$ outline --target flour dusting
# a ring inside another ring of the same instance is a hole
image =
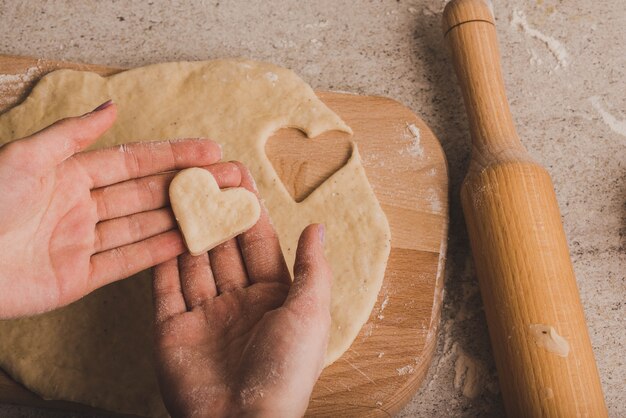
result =
[[[399,368],[396,369],[398,374],[400,376],[414,373],[415,369],[410,365],[406,365],[406,366]]]
[[[486,384],[487,376],[487,371],[485,366],[479,361],[473,357],[467,354],[457,345],[456,345],[457,356],[455,363],[455,368],[454,387],[461,390],[462,394],[469,399],[475,399],[481,392]]]
[[[410,155],[414,157],[419,157],[423,155],[423,148],[421,144],[421,133],[418,127],[414,124],[408,124],[407,122],[406,127],[408,133],[405,134],[405,138],[410,140],[411,142],[406,149],[400,152],[402,154],[406,151]]]
[[[554,38],[544,34],[538,30],[529,25],[523,12],[518,10],[514,10],[512,16],[510,23],[512,27],[520,27],[527,35],[544,43],[557,60],[557,68],[560,67],[566,68],[569,64],[568,60],[569,56],[565,48],[561,43],[561,42]]]
[[[383,301],[379,310],[379,313],[377,317],[380,320],[384,319],[384,315],[383,312],[387,305],[389,301],[389,297],[390,296],[386,295]]]
[[[532,65],[538,66],[542,64],[543,62],[541,58],[539,57],[534,49],[529,49],[529,52],[531,56],[529,60],[529,63]]]
[[[386,307],[389,301],[389,297],[390,296],[386,295],[384,300],[383,301],[381,305],[380,312],[382,312]]]
[[[22,73],[16,74],[0,74],[0,105],[6,105],[13,101],[24,89],[26,85],[38,78],[41,74],[41,68],[38,66],[32,66]]]
[[[442,208],[442,204],[438,196],[437,191],[431,188],[429,188],[426,197],[428,202],[430,206],[431,211],[437,213],[441,212]]]
[[[24,73],[14,74],[0,74],[0,86],[4,87],[8,84],[22,84],[26,82],[31,81],[33,77],[38,71],[38,67],[30,67]]]
[[[272,72],[266,72],[264,75],[265,78],[274,85],[278,80],[279,79],[278,75]]]
[[[593,96],[589,98],[589,99],[594,109],[599,113],[602,118],[603,122],[614,132],[626,137],[626,119],[619,120],[613,115],[604,109],[598,96]]]
[[[328,20],[320,20],[320,21],[313,23],[308,23],[304,25],[304,28],[307,29],[314,29],[323,28],[321,29],[328,27],[330,23]]]

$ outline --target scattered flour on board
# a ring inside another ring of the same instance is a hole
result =
[[[520,27],[527,35],[544,43],[557,60],[557,68],[560,67],[566,68],[568,65],[568,54],[562,43],[552,37],[546,35],[529,25],[523,12],[518,10],[514,10],[512,16],[510,23],[512,27]]]
[[[275,85],[275,84],[278,80],[278,75],[272,72],[266,72],[264,75],[265,78],[273,84],[271,85]]]
[[[419,157],[423,155],[423,148],[421,144],[421,133],[418,127],[414,124],[410,124],[406,123],[406,130],[403,136],[405,140],[406,139],[412,142],[404,149],[399,151],[400,154],[404,154],[406,152],[410,155],[414,157]]]
[[[379,313],[377,317],[380,320],[384,319],[384,317],[383,312],[387,305],[389,301],[389,297],[390,296],[386,295],[383,301],[379,310]]]
[[[429,201],[431,211],[437,213],[441,212],[442,208],[442,206],[441,201],[440,201],[436,191],[433,189],[428,189],[427,197],[428,203]]]
[[[614,132],[626,137],[626,119],[619,120],[613,115],[603,108],[601,103],[601,99],[597,96],[593,96],[589,98],[589,99],[594,109],[599,113],[602,118],[603,122]]]
[[[5,104],[9,101],[7,98],[12,98],[17,93],[21,92],[25,86],[36,78],[38,78],[41,72],[41,68],[38,66],[29,67],[25,72],[18,74],[0,74],[0,103]]]
[[[410,364],[407,365],[396,369],[397,372],[400,376],[414,373],[415,372],[415,368]],[[414,358],[415,364],[415,366],[419,366],[422,359],[420,357],[416,357]]]
[[[414,373],[415,369],[410,365],[406,365],[406,366],[399,368],[396,369],[398,374],[400,376]]]

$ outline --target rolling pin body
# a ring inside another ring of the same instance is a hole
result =
[[[546,170],[532,160],[522,145],[516,133],[506,97],[501,71],[493,16],[488,6],[481,0],[455,0],[448,4],[444,12],[443,25],[446,39],[451,49],[458,80],[462,89],[472,137],[472,160],[461,190],[461,199],[480,287],[505,407],[509,416],[546,417],[607,416],[602,390],[586,325],[556,198],[551,180]]]

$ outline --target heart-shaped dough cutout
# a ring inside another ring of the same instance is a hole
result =
[[[190,168],[182,171],[175,176],[170,185],[169,190],[171,205],[185,242],[190,253],[195,256],[199,255],[232,238],[245,231],[255,224],[260,216],[260,206],[257,197],[248,190],[241,188],[234,188],[221,190],[211,173],[204,169],[198,168]]]

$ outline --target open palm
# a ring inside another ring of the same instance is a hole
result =
[[[331,274],[323,254],[323,228],[318,225],[307,226],[300,239],[292,284],[276,235],[264,210],[259,222],[250,230],[203,255],[194,257],[186,253],[155,268],[154,292],[156,323],[156,355],[161,387],[165,402],[172,416],[271,416],[292,417],[304,415],[313,386],[322,370],[330,323],[329,307]],[[243,167],[242,186],[252,189],[247,172]]]
[[[96,151],[79,152],[93,143],[112,125],[116,115],[115,106],[109,101],[92,112],[80,117],[64,119],[29,137],[11,142],[0,148],[0,255],[0,317],[5,318],[42,312],[68,304],[100,287],[138,272],[183,252],[184,246],[167,205],[167,188],[174,173],[164,172],[187,167],[213,164],[220,159],[220,147],[209,141],[189,140],[134,144]],[[215,173],[222,186],[233,186],[240,182],[239,168],[233,164],[216,164],[208,168]]]

